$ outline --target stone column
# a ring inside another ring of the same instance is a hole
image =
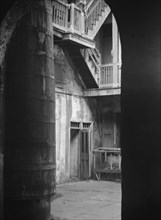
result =
[[[55,108],[53,56],[53,42],[52,19],[52,13],[51,0],[35,0],[31,10],[21,18],[17,25],[8,48],[6,57],[5,90],[5,125],[4,148],[4,211],[5,219],[28,220],[46,220],[50,218],[50,201],[55,192]]]

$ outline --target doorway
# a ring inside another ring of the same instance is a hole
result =
[[[76,123],[70,125],[72,126],[70,130],[70,179],[72,180],[85,179],[89,179],[91,170],[90,168],[91,166],[90,154],[91,148],[91,142],[92,144],[91,137],[91,133],[90,127],[91,123],[81,123],[83,124],[77,123],[77,127],[76,128]]]

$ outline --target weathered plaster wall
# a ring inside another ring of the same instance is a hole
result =
[[[63,51],[57,44],[54,48],[55,66],[56,90],[56,153],[57,173],[56,178],[58,183],[66,182],[69,181],[70,169],[70,121],[83,122],[94,122],[93,126],[94,133],[93,146],[97,146],[97,142],[99,142],[99,135],[98,128],[96,120],[97,120],[97,107],[96,100],[90,99],[92,100],[85,99],[82,95],[82,91],[81,84],[78,77],[77,73],[74,72],[73,69]]]
[[[83,122],[93,122],[93,135],[92,148],[96,148],[102,145],[103,132],[108,126],[110,122],[104,120],[106,115],[110,112],[120,112],[120,96],[115,99],[112,97],[88,98],[84,98],[82,95],[81,81],[80,81],[76,72],[73,67],[70,59],[60,46],[55,45],[54,49],[55,65],[56,94],[56,147],[57,151],[56,155],[57,167],[57,183],[60,183],[69,181],[70,171],[70,121]],[[110,131],[113,132],[116,123],[113,119],[112,121],[113,130]],[[99,43],[99,36],[97,40]]]
[[[101,141],[102,139],[100,146],[107,147],[113,147],[114,145],[118,145],[120,141],[119,139],[120,133],[119,128],[120,130],[120,125],[117,117],[119,117],[116,115],[121,113],[120,100],[120,96],[110,96],[108,97],[100,97],[96,100],[98,100],[99,117],[100,119],[99,124],[101,136]],[[106,145],[104,144],[105,134],[110,134],[110,132],[112,136],[110,137],[112,138],[111,143],[112,146],[106,146],[107,145],[110,145],[109,141],[111,140],[106,140]]]

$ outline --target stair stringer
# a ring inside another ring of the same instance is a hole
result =
[[[96,74],[95,66],[94,68],[93,65],[91,61],[86,59],[81,52],[83,58],[84,58],[85,61],[87,66],[88,66],[88,70],[89,69],[97,84],[98,86],[99,84],[98,74]]]

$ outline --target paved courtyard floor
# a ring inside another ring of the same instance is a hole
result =
[[[51,212],[55,220],[121,220],[121,182],[103,181],[96,181],[90,180],[88,181],[71,182],[66,184],[57,185],[57,193],[51,205]]]

